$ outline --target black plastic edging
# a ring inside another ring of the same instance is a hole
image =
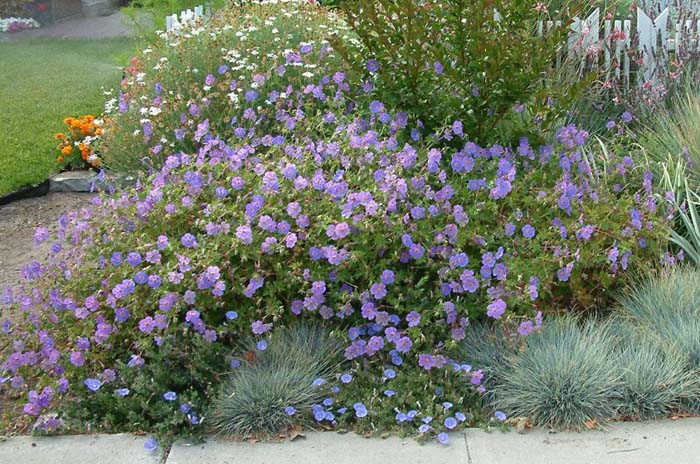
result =
[[[45,196],[49,191],[49,181],[48,179],[43,182],[37,184],[22,188],[14,192],[1,196],[0,197],[0,205],[4,205],[18,200],[38,197]]]

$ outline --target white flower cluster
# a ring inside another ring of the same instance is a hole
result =
[[[11,17],[7,18],[0,18],[0,32],[8,32],[21,30],[26,29],[36,28],[40,27],[39,23],[35,20],[30,18],[24,18]]]

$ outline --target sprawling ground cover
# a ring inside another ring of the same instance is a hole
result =
[[[0,43],[0,59],[2,66],[0,77],[0,123],[3,129],[0,139],[0,195],[30,184],[45,180],[56,165],[57,145],[54,134],[64,129],[63,120],[66,116],[79,116],[90,113],[100,114],[105,100],[102,88],[118,88],[122,73],[123,58],[135,49],[132,39],[73,40],[53,39],[39,39],[28,41],[10,41]]]
[[[163,437],[218,431],[240,437],[277,435],[297,426],[350,427],[368,434],[389,429],[447,441],[445,432],[467,424],[507,420],[503,410],[542,425],[576,427],[617,417],[653,417],[694,407],[696,368],[653,340],[656,335],[624,309],[620,322],[598,324],[551,316],[563,312],[605,312],[634,271],[681,258],[667,252],[668,226],[678,205],[673,191],[663,191],[643,156],[629,143],[634,115],[620,112],[608,122],[606,140],[595,140],[584,128],[571,124],[539,127],[545,136],[534,140],[507,134],[507,143],[482,145],[472,142],[473,119],[461,121],[459,104],[427,126],[421,112],[396,103],[397,87],[384,87],[393,66],[412,61],[398,43],[401,59],[393,63],[389,46],[381,60],[373,58],[370,40],[359,41],[338,16],[308,4],[267,2],[228,11],[206,25],[195,23],[165,37],[132,60],[120,91],[108,104],[111,118],[98,152],[107,168],[140,175],[136,188],[98,198],[82,211],[62,217],[56,235],[40,227],[33,239],[50,243],[52,254],[47,263],[31,263],[24,271],[25,285],[1,293],[9,309],[3,320],[2,391],[20,403],[26,416],[44,429],[148,430]],[[488,116],[492,101],[505,120],[528,114],[532,89],[520,75],[512,82],[481,82],[477,89],[491,94],[482,108]],[[445,64],[432,61],[412,68],[427,88],[446,79]],[[329,35],[354,53],[338,54],[325,38]],[[672,332],[679,319],[669,318],[664,334]],[[665,371],[647,368],[653,362],[664,362]],[[502,27],[487,19],[485,29]],[[527,15],[522,30],[535,19]]]

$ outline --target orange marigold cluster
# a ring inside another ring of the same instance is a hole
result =
[[[55,138],[60,141],[57,148],[59,152],[57,163],[65,165],[71,164],[73,165],[80,164],[79,159],[83,163],[90,166],[99,167],[101,163],[100,158],[95,154],[94,147],[94,141],[103,135],[103,125],[105,120],[101,119],[97,119],[92,115],[88,114],[81,117],[68,117],[64,119],[64,123],[68,126],[68,131],[56,133]]]

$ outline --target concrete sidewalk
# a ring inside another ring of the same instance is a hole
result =
[[[270,464],[274,463],[297,464],[433,464],[553,464],[557,463],[576,464],[700,464],[700,418],[683,420],[616,424],[603,431],[590,431],[579,433],[549,433],[545,431],[533,431],[522,434],[474,429],[452,434],[449,446],[432,443],[421,445],[411,438],[365,439],[355,434],[311,433],[292,442],[255,444],[212,441],[202,444],[176,443],[165,456],[162,450],[148,452],[143,449],[144,438],[121,434],[107,435],[55,437],[18,437],[0,441],[0,463],[43,464],[200,464]]]

